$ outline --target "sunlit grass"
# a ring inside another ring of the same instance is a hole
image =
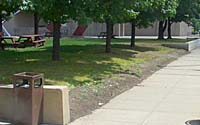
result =
[[[152,40],[138,40],[136,48],[133,49],[129,47],[129,39],[114,39],[112,47],[112,54],[105,54],[105,40],[99,39],[74,39],[66,38],[61,40],[61,60],[56,62],[52,61],[51,59],[52,43],[52,39],[47,39],[46,46],[38,48],[33,48],[11,49],[7,49],[4,51],[0,51],[0,79],[3,83],[7,84],[11,83],[11,78],[13,74],[20,72],[33,72],[44,73],[46,80],[45,84],[63,85],[74,86],[88,84],[92,84],[96,82],[100,82],[101,80],[128,69],[132,66],[140,64],[158,57],[160,53],[167,53],[175,50],[161,46],[164,41]],[[172,40],[172,42],[181,42],[180,40]],[[183,39],[182,42],[185,42]]]

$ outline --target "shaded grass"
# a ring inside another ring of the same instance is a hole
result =
[[[46,78],[46,84],[63,85],[74,86],[88,84],[95,84],[99,82],[103,79],[112,75],[128,69],[132,66],[140,64],[158,57],[160,53],[167,53],[175,50],[160,46],[164,41],[152,40],[137,40],[137,46],[133,49],[129,47],[129,39],[113,39],[112,52],[111,54],[104,54],[105,44],[104,40],[100,39],[73,39],[65,38],[61,40],[61,61],[55,62],[51,61],[52,41],[51,39],[47,39],[46,46],[39,48],[27,48],[15,50],[10,48],[5,51],[0,51],[0,81],[6,84],[10,83],[12,74],[20,72],[35,72],[44,73]],[[173,40],[171,42],[183,42],[185,41]]]

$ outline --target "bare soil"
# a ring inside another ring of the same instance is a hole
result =
[[[164,67],[171,62],[184,55],[189,53],[183,50],[177,50],[174,52],[172,52],[165,54],[160,55],[160,57],[147,62],[138,66],[134,66],[129,69],[129,70],[121,72],[110,78],[104,79],[103,83],[92,86],[88,85],[75,88],[70,91],[70,109],[71,121],[75,121],[74,120],[91,113],[96,109],[100,108],[102,106],[107,103],[113,98],[122,93],[138,85],[142,81],[151,75],[156,71]],[[141,73],[137,73],[139,68]]]

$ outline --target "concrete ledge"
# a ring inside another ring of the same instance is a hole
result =
[[[0,125],[11,125],[11,123],[5,122],[0,122]]]
[[[198,39],[185,43],[174,43],[162,44],[165,46],[173,48],[183,49],[189,51],[191,51],[200,47],[200,39]]]
[[[70,119],[69,100],[68,89],[67,87],[59,86],[44,86],[44,99],[43,122],[44,124],[61,125],[66,125],[69,123]],[[13,93],[13,86],[11,85],[7,86],[0,86],[0,120],[9,121],[9,122],[12,121],[13,117],[13,109],[18,107],[13,104],[14,91]],[[19,114],[20,116],[20,111]]]

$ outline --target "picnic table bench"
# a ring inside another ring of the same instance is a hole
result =
[[[99,33],[98,38],[106,38],[107,37],[107,33],[105,32],[100,32],[100,35]],[[116,36],[117,35],[113,35],[112,33],[112,38],[115,38]]]
[[[0,36],[0,46],[2,49],[3,51],[5,48],[6,47],[10,47],[19,48],[17,47],[21,44],[17,41],[14,40],[20,37],[14,36]],[[10,41],[12,42],[9,42]]]

